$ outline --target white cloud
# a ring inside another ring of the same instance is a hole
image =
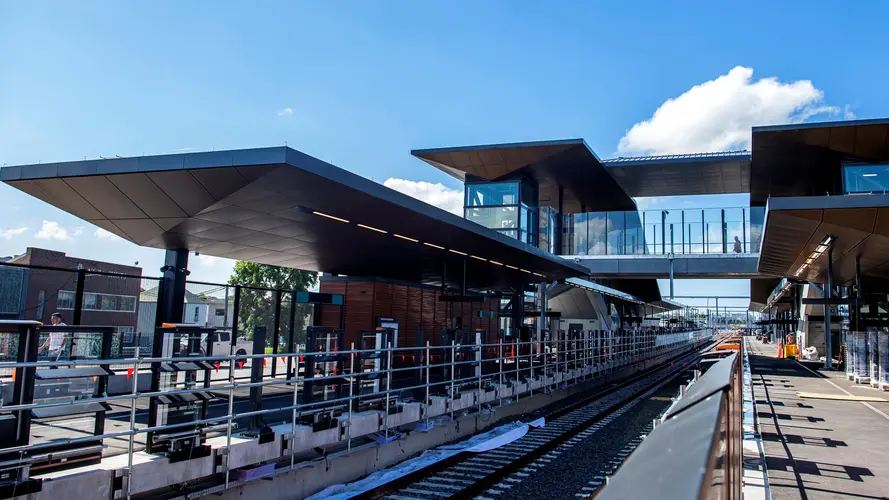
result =
[[[203,255],[199,255],[198,257],[201,264],[206,266],[211,267],[216,263],[217,259],[217,258],[213,256]]]
[[[856,114],[852,111],[851,106],[852,105],[846,104],[843,111],[843,116],[845,120],[852,120],[856,118]]]
[[[288,116],[293,114],[293,109],[289,107],[286,107],[277,112],[278,116]]]
[[[10,240],[14,237],[22,234],[28,230],[28,227],[21,227],[19,228],[9,229],[0,231],[0,238],[7,239],[5,240]]]
[[[449,188],[440,183],[433,183],[422,181],[413,181],[395,178],[389,178],[383,184],[385,186],[445,210],[458,215],[462,216],[464,199],[463,190]]]
[[[642,197],[634,199],[639,210],[645,210],[651,206],[658,204],[664,201],[664,198],[658,197]]]
[[[72,236],[67,229],[60,226],[57,222],[44,220],[40,231],[35,234],[35,238],[39,239],[64,241],[71,240]]]
[[[102,228],[97,228],[95,232],[94,231],[94,236],[100,239],[112,241],[116,241],[120,239],[120,237],[113,233]]]
[[[812,81],[804,80],[784,83],[773,77],[753,80],[753,68],[737,66],[724,75],[693,87],[677,97],[669,99],[658,108],[650,119],[637,123],[620,139],[618,153],[643,154],[670,154],[720,151],[749,148],[751,141],[751,127],[755,126],[802,122],[818,114],[837,114],[841,109],[823,104],[823,92],[813,86]]]

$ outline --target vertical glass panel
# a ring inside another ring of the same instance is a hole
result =
[[[664,238],[664,223],[665,216],[664,211],[658,210],[644,211],[644,230],[646,243],[649,254],[660,254],[665,253]]]
[[[536,244],[535,238],[536,214],[534,210],[523,204],[520,208],[520,240],[526,243],[532,244]]]
[[[587,214],[587,221],[589,245],[588,252],[589,255],[603,255],[609,253],[607,243],[607,216],[606,212],[591,212]]]
[[[524,177],[521,182],[521,198],[520,203],[531,207],[538,207],[538,187],[537,182],[531,179]]]
[[[574,234],[573,220],[573,215],[567,214],[562,216],[563,220],[563,229],[562,246],[563,246],[561,254],[564,255],[575,255],[574,240],[573,234]]]
[[[682,234],[682,210],[663,210],[663,219],[665,224],[664,229],[665,248],[667,253],[681,253],[683,245]]]
[[[683,227],[684,253],[693,254],[700,254],[704,253],[704,235],[703,210],[683,210]]]
[[[555,234],[556,224],[555,216],[557,212],[552,207],[544,206],[539,209],[538,245],[538,248],[549,253],[554,253]]]
[[[727,248],[727,252],[732,253],[745,253],[747,248],[746,241],[747,236],[743,224],[743,209],[739,208],[724,208]]]
[[[495,229],[513,229],[518,227],[518,211],[517,207],[473,207],[465,209],[465,218],[488,228]]]
[[[644,233],[642,223],[641,214],[637,211],[627,211],[625,214],[625,220],[626,224],[624,245],[625,243],[624,254],[629,255],[645,254]]]
[[[574,243],[573,247],[575,255],[589,255],[589,244],[587,218],[587,213],[578,213],[573,215],[573,227],[574,231],[573,238]]]
[[[625,212],[621,211],[607,213],[607,253],[610,255],[623,255],[625,219]]]
[[[748,210],[748,215],[747,219],[749,225],[748,238],[750,242],[749,249],[750,253],[759,253],[762,239],[765,213],[765,207],[750,207]]]
[[[475,183],[466,185],[466,206],[488,206],[511,205],[518,205],[519,184],[515,182],[502,182],[500,183]]]
[[[853,165],[843,167],[844,193],[850,193],[883,192],[889,191],[889,164],[873,164],[869,165]]]
[[[723,253],[723,248],[722,213],[721,209],[704,209],[704,221],[705,253]]]

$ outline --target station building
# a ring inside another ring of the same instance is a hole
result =
[[[804,327],[813,346],[839,342],[839,337],[818,339],[816,323],[830,333],[843,323],[851,332],[865,327],[851,318],[880,316],[889,269],[884,211],[888,204],[889,120],[879,119],[760,127],[752,129],[752,150],[601,160],[582,139],[414,150],[412,155],[460,180],[465,186],[463,219],[287,147],[54,163],[3,168],[2,181],[137,244],[169,250],[168,280],[187,265],[188,252],[326,272],[323,289],[345,291],[346,329],[374,328],[382,318],[396,317],[401,328],[456,326],[487,329],[493,338],[543,323],[539,318],[566,320],[593,321],[603,330],[641,323],[654,314],[682,308],[659,293],[656,278],[751,278],[751,307],[769,315],[772,326],[786,332]],[[749,193],[749,207],[639,211],[634,197]],[[834,310],[817,321],[819,299]],[[181,297],[173,297],[171,317],[180,318]],[[860,314],[849,313],[851,302]]]

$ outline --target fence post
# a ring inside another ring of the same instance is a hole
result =
[[[385,438],[388,443],[388,434],[389,426],[391,385],[392,343],[389,341],[387,350],[386,377],[386,398],[384,418],[385,418]]]
[[[504,361],[503,338],[498,339],[499,352],[498,363],[499,380],[498,397],[502,393],[504,386]],[[498,406],[502,406],[502,398],[498,398]]]
[[[233,419],[235,377],[234,370],[235,362],[234,345],[230,346],[229,365],[229,370],[228,381],[229,389],[228,393],[227,418],[225,458],[225,484],[226,490],[229,486],[230,478],[231,450],[232,423]]]
[[[479,414],[481,413],[482,403],[482,374],[483,370],[482,357],[482,337],[480,333],[476,331],[476,336],[477,350],[476,357],[478,365],[477,369],[478,373],[478,391],[477,395],[478,401],[478,410]]]
[[[449,407],[451,420],[453,421],[454,417],[454,413],[453,406],[454,408],[455,388],[455,370],[456,352],[455,341],[452,340],[451,351],[451,379],[450,402]]]
[[[136,401],[138,393],[138,376],[140,349],[139,345],[136,345],[135,349],[132,390],[131,391],[132,397],[130,401],[131,405],[130,414],[130,433],[128,443],[128,457],[126,494],[128,500],[131,498],[132,486],[133,462],[136,415]]]
[[[355,381],[354,383],[354,376],[356,368],[355,357],[355,344],[353,341],[350,346],[350,374],[348,378],[349,389],[348,412],[348,422],[347,433],[348,437],[347,446],[347,452],[351,452],[351,428],[353,416],[353,407],[358,407],[354,403],[353,398]]]
[[[431,402],[430,393],[431,388],[430,385],[430,376],[431,358],[430,343],[427,339],[426,344],[425,358],[426,356],[426,395],[424,405],[425,428],[428,430],[429,412]]]
[[[299,346],[297,345],[294,353],[295,365],[294,375],[292,384],[293,386],[293,403],[290,447],[291,463],[290,468],[293,469],[295,465],[295,457],[293,444],[295,437],[298,401],[299,375],[299,368],[300,364],[299,357]]]

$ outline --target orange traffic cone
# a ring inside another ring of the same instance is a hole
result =
[[[776,356],[780,359],[784,357],[783,341],[779,341],[778,344],[777,349],[778,347],[778,356]]]

